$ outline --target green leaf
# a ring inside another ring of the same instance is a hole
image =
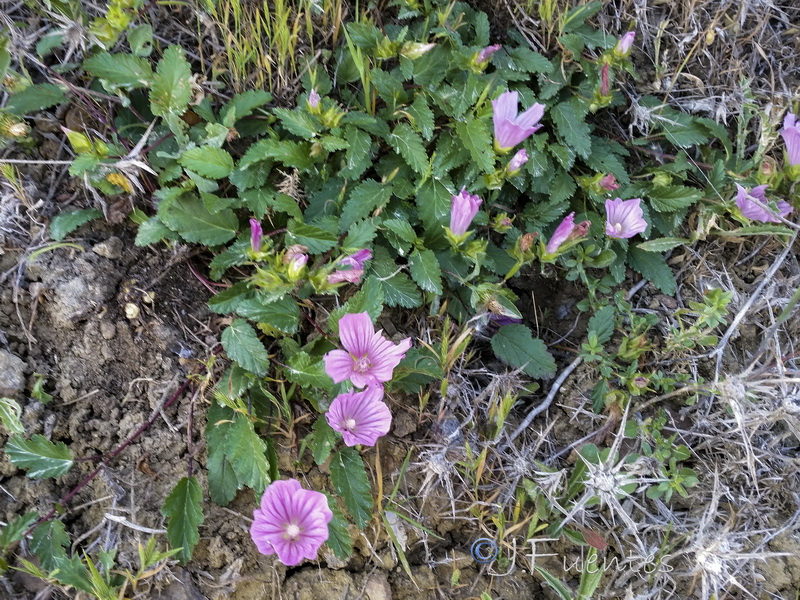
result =
[[[212,501],[222,506],[226,505],[235,497],[237,490],[242,487],[230,461],[226,455],[226,438],[232,427],[235,414],[230,408],[221,406],[216,402],[212,402],[208,412],[208,422],[205,430],[205,434],[208,450],[208,459],[207,463],[209,490]],[[231,397],[236,397],[235,390],[226,390],[222,393],[230,393]]]
[[[237,217],[232,210],[225,209],[213,214],[207,210],[201,200],[190,194],[183,194],[178,197],[163,200],[158,209],[158,214],[162,222],[172,230],[181,235],[186,241],[202,243],[210,246],[224,243],[235,237],[239,224]]]
[[[165,51],[163,57],[159,62],[151,88],[150,98],[151,110],[154,115],[164,117],[171,115],[179,116],[184,112],[191,99],[191,67],[185,58],[183,49],[178,46],[170,46]]]
[[[41,524],[34,529],[30,545],[31,551],[40,559],[42,567],[49,571],[56,569],[60,559],[66,559],[66,555],[65,548],[70,546],[70,541],[63,522],[59,520],[50,520]]]
[[[235,115],[235,121],[238,121],[252,114],[255,109],[261,107],[272,99],[271,93],[261,90],[249,90],[242,93],[234,95],[232,99],[226,104],[220,112],[220,117],[222,122],[226,122],[230,120],[230,115]]]
[[[325,415],[320,415],[315,422],[313,426],[313,435],[312,452],[314,460],[317,465],[322,465],[328,458],[337,440],[335,431],[331,428],[326,419]]]
[[[266,487],[270,483],[269,466],[266,456],[266,444],[256,433],[249,417],[238,412],[225,437],[224,452],[234,471],[240,485],[246,485],[251,488],[260,496]]]
[[[434,122],[434,115],[427,103],[425,97],[421,94],[417,94],[414,99],[413,103],[405,109],[409,116],[411,117],[413,126],[422,136],[426,141],[430,141],[433,135],[435,123]]]
[[[95,209],[82,209],[60,214],[54,217],[50,224],[50,235],[53,240],[60,241],[72,232],[84,224],[95,219],[101,218],[103,215],[102,211]]]
[[[717,235],[732,237],[758,235],[770,235],[789,236],[791,235],[791,231],[783,225],[775,225],[765,224],[763,225],[757,225],[745,226],[728,231],[717,231],[713,233]]]
[[[328,501],[328,505],[333,514],[332,518],[328,525],[329,535],[326,543],[331,549],[336,557],[342,560],[348,559],[352,553],[352,541],[348,529],[348,524],[334,497],[324,492]]]
[[[588,113],[588,106],[580,100],[574,98],[568,101],[559,103],[551,110],[550,115],[557,127],[559,133],[566,143],[581,157],[586,158],[591,154],[591,142],[590,129],[585,120]]]
[[[24,427],[20,419],[21,413],[21,408],[15,400],[3,396],[0,400],[0,421],[10,434],[24,435]]]
[[[240,316],[259,323],[265,323],[284,333],[293,334],[297,331],[300,315],[300,310],[294,298],[287,296],[270,303],[264,303],[258,297],[244,300],[238,304],[235,310]]]
[[[375,223],[371,220],[364,220],[354,224],[353,226],[349,228],[348,233],[342,243],[342,249],[361,249],[369,246],[376,236],[377,230]]]
[[[381,283],[375,276],[371,276],[363,282],[360,290],[353,295],[345,304],[331,311],[328,318],[328,326],[333,334],[338,335],[338,323],[342,316],[349,313],[355,313],[368,312],[374,322],[383,312],[384,294]]]
[[[305,352],[301,351],[297,351],[289,356],[287,360],[287,368],[284,369],[285,376],[290,382],[299,384],[304,387],[314,387],[329,391],[333,388],[333,383],[330,377],[326,374],[324,363],[319,357],[314,358]]]
[[[58,86],[48,83],[30,85],[24,90],[11,96],[4,108],[13,115],[21,116],[35,112],[60,104],[66,100],[66,96],[62,90]]]
[[[535,339],[528,327],[518,324],[502,326],[492,338],[491,345],[496,356],[505,363],[515,368],[522,368],[525,373],[534,378],[542,378],[551,376],[555,373],[556,367],[555,361],[545,345],[540,339]]]
[[[349,512],[358,527],[362,529],[370,522],[372,515],[373,500],[369,481],[360,455],[354,448],[346,447],[333,454],[330,465],[331,476],[332,482],[337,493],[342,499]]]
[[[197,479],[184,477],[178,482],[164,502],[161,512],[168,520],[167,529],[167,537],[172,549],[182,548],[176,555],[179,561],[184,564],[190,560],[194,548],[199,540],[199,527],[204,520],[201,504],[202,500],[202,491]]]
[[[662,253],[682,245],[691,243],[691,240],[685,238],[667,237],[662,237],[644,242],[637,245],[638,248],[644,251]]]
[[[177,239],[177,235],[160,221],[156,215],[149,218],[139,226],[134,243],[140,247],[156,243],[164,239]]]
[[[8,523],[0,532],[0,553],[14,543],[21,540],[28,528],[36,522],[39,517],[38,512],[29,512],[21,516],[15,518]]]
[[[595,333],[600,344],[603,344],[610,340],[614,332],[616,315],[616,310],[614,306],[608,305],[598,310],[590,319],[588,325],[588,331]]]
[[[18,435],[11,436],[7,444],[5,450],[9,458],[14,465],[28,471],[27,476],[32,479],[39,479],[51,477],[57,477],[67,472],[73,464],[72,456],[66,445],[62,442],[55,444],[43,436],[36,433],[28,440]]]
[[[390,145],[406,162],[415,172],[422,174],[426,172],[428,165],[428,158],[420,136],[406,123],[400,123],[395,128],[393,132],[387,137],[387,141]]]
[[[149,62],[143,58],[123,53],[113,54],[102,52],[92,56],[83,62],[83,68],[93,76],[101,79],[107,91],[113,91],[120,88],[128,90],[147,87],[153,78],[153,73]]]
[[[311,140],[317,135],[320,125],[314,117],[304,110],[300,109],[290,110],[283,108],[275,108],[271,110],[280,120],[283,127],[291,133],[305,139]]]
[[[487,126],[483,121],[476,119],[471,119],[465,122],[460,122],[456,124],[456,132],[458,137],[469,152],[473,160],[480,168],[485,173],[490,173],[494,171],[495,161],[491,138]]]
[[[222,345],[229,357],[245,369],[259,376],[265,376],[269,365],[269,357],[267,352],[257,335],[253,327],[243,319],[235,319],[228,328],[223,331],[221,338]]]
[[[513,61],[514,65],[512,68],[529,73],[550,73],[553,69],[552,63],[542,55],[528,48],[522,47],[519,47],[508,50],[509,55]]]
[[[373,180],[368,180],[360,183],[352,190],[344,204],[339,224],[339,231],[343,233],[349,230],[354,223],[366,218],[376,209],[386,204],[392,196],[392,184],[385,185]]]
[[[411,275],[414,281],[424,290],[436,293],[440,296],[443,292],[441,280],[441,268],[435,254],[430,250],[425,249],[421,250],[415,249],[411,254],[409,258],[409,266]]]
[[[662,212],[670,212],[688,207],[694,204],[702,198],[704,194],[702,190],[680,185],[672,186],[655,186],[645,193],[655,211]]]
[[[667,264],[663,256],[642,250],[631,246],[628,251],[627,260],[628,265],[651,282],[665,294],[671,295],[676,292],[677,287],[672,270]]]
[[[131,28],[128,32],[126,36],[129,44],[134,55],[141,57],[146,57],[151,54],[153,45],[153,32],[151,24],[144,24]]]
[[[349,147],[345,154],[344,167],[339,171],[339,176],[346,179],[355,180],[359,178],[372,165],[372,158],[370,150],[372,142],[370,135],[362,130],[352,125],[346,125],[344,138],[349,142]]]
[[[336,246],[337,242],[337,237],[333,234],[318,227],[313,225],[307,225],[296,219],[289,220],[287,228],[287,237],[290,244],[301,244],[307,247],[310,254],[321,254]]]
[[[407,308],[414,308],[420,306],[422,302],[422,297],[418,288],[405,273],[399,270],[394,262],[389,256],[388,251],[382,247],[376,247],[373,260],[373,270],[382,287],[385,303],[390,306],[401,306]]]
[[[234,167],[234,162],[230,154],[226,151],[220,148],[215,148],[210,146],[194,147],[188,150],[180,157],[178,161],[182,166],[195,172],[204,177],[214,179],[221,179],[227,177],[232,171]]]

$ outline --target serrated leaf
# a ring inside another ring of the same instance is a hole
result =
[[[321,254],[337,245],[337,237],[333,234],[319,227],[312,225],[307,225],[296,219],[291,219],[287,226],[287,238],[289,238],[291,244],[300,244],[306,246],[310,254]]]
[[[168,520],[167,527],[167,537],[172,549],[182,548],[180,552],[175,555],[181,563],[185,564],[191,558],[193,550],[199,540],[199,527],[204,520],[201,504],[202,500],[202,490],[196,478],[183,477],[176,485],[164,502],[161,512]]]
[[[63,522],[59,520],[49,520],[37,526],[33,531],[30,546],[31,551],[40,559],[42,567],[50,572],[57,567],[59,559],[66,559],[66,555],[65,548],[70,546],[70,541]]]
[[[411,254],[409,258],[409,266],[411,275],[414,281],[424,290],[436,293],[440,295],[443,291],[441,281],[441,268],[435,254],[431,250],[425,249],[421,250],[415,249]]]
[[[608,305],[598,310],[590,319],[588,325],[588,331],[596,334],[600,344],[603,344],[610,340],[614,330],[615,324],[616,310],[614,306]]]
[[[284,333],[293,334],[297,331],[300,315],[300,310],[295,300],[290,297],[285,297],[269,303],[263,302],[256,297],[245,299],[239,303],[235,310],[240,316],[259,323],[267,323],[272,327]]]
[[[147,87],[153,78],[153,73],[149,62],[142,58],[125,53],[111,54],[107,52],[102,52],[92,56],[83,62],[83,68],[92,75],[101,79],[107,91],[113,91],[120,88],[128,90]]]
[[[328,459],[337,440],[335,431],[331,428],[326,419],[325,415],[320,415],[315,422],[313,426],[313,435],[312,452],[314,460],[317,465],[321,465]]]
[[[71,453],[63,442],[53,443],[42,435],[36,434],[27,440],[19,435],[11,436],[4,450],[14,465],[27,471],[27,476],[32,479],[39,479],[51,477],[57,477],[67,472],[73,464]]]
[[[234,417],[233,422],[225,437],[224,452],[234,471],[240,485],[246,485],[251,488],[260,496],[270,481],[269,470],[269,464],[266,458],[266,444],[256,433],[249,417],[239,413]]]
[[[234,167],[234,163],[233,159],[229,153],[222,149],[209,146],[202,146],[189,149],[181,155],[178,161],[182,166],[204,177],[217,180],[227,177],[232,171]]]
[[[691,240],[684,238],[668,237],[664,237],[651,240],[638,244],[637,247],[648,252],[653,252],[662,253],[682,245],[691,243]]]
[[[694,204],[702,198],[704,194],[702,190],[680,185],[673,185],[669,186],[653,186],[646,194],[647,198],[649,199],[652,207],[659,212],[670,212],[689,207]]]
[[[425,97],[421,94],[417,94],[411,105],[405,109],[411,118],[415,129],[420,132],[422,136],[426,141],[430,141],[433,135],[434,129],[434,115],[427,103]]]
[[[259,376],[265,376],[269,365],[269,358],[268,353],[259,339],[254,328],[243,319],[235,319],[228,328],[223,331],[221,338],[222,345],[229,357],[245,369]]]
[[[0,532],[0,550],[4,549],[16,542],[21,540],[28,528],[36,522],[39,517],[38,512],[29,512],[21,516],[15,518],[8,523]]]
[[[631,246],[628,251],[627,260],[628,265],[633,269],[651,282],[665,294],[670,295],[675,294],[677,287],[673,273],[667,264],[663,256],[642,250]]]
[[[366,218],[375,210],[388,202],[392,194],[392,184],[385,185],[373,180],[368,180],[360,183],[352,190],[344,204],[339,223],[339,232],[344,233],[356,222]]]
[[[428,157],[420,137],[407,123],[400,123],[395,128],[393,132],[388,136],[387,141],[390,145],[406,162],[416,173],[422,174],[427,170],[428,164]]]
[[[371,244],[375,237],[377,232],[376,226],[372,220],[364,220],[354,224],[353,226],[349,228],[348,233],[342,243],[342,249],[361,249]]]
[[[315,387],[328,391],[332,389],[332,379],[326,374],[324,363],[320,357],[312,357],[304,351],[297,351],[287,357],[287,367],[284,372],[288,380],[293,383],[296,383],[302,386]]]
[[[328,327],[334,335],[338,335],[338,323],[342,316],[349,313],[355,313],[368,312],[374,322],[383,312],[384,292],[380,282],[375,276],[371,276],[363,282],[360,290],[353,295],[345,304],[331,311],[328,318]]]
[[[299,109],[291,110],[283,108],[275,108],[271,110],[280,120],[283,127],[291,133],[305,139],[311,140],[317,135],[320,125],[314,117],[304,110]]]
[[[513,69],[520,70],[529,73],[549,73],[553,70],[553,66],[547,58],[537,52],[525,47],[519,47],[508,50],[509,55],[513,61]]]
[[[224,243],[235,237],[239,224],[238,220],[232,211],[227,209],[211,214],[205,207],[201,200],[190,194],[183,194],[176,198],[169,198],[161,202],[158,209],[158,214],[162,222],[172,230],[181,235],[186,241],[202,243],[210,246]]]
[[[370,151],[372,141],[370,135],[366,132],[352,125],[345,126],[345,139],[350,143],[345,155],[344,165],[338,176],[348,179],[354,180],[359,178],[372,164],[372,159]]]
[[[60,104],[66,100],[66,96],[62,90],[58,86],[48,83],[31,85],[17,94],[11,95],[4,109],[14,115],[21,116],[35,112]]]
[[[331,549],[336,557],[342,560],[348,559],[352,553],[352,541],[348,529],[348,524],[335,499],[327,493],[323,492],[326,496],[328,501],[328,505],[333,514],[332,518],[328,525],[329,535],[326,543]]]
[[[555,361],[544,343],[539,339],[534,339],[529,328],[523,325],[515,324],[502,326],[492,338],[491,345],[496,356],[505,363],[515,368],[522,368],[525,373],[534,378],[543,378],[551,376],[555,373],[556,367]]]
[[[191,99],[191,67],[185,58],[183,49],[178,46],[170,46],[166,50],[158,64],[151,88],[150,98],[151,110],[154,115],[164,117],[171,114],[178,116],[184,112]]]
[[[550,115],[557,127],[559,133],[566,143],[581,157],[586,158],[591,154],[591,142],[590,129],[585,120],[589,108],[581,100],[573,99],[559,104],[552,109]]]
[[[15,400],[3,396],[0,400],[0,421],[10,434],[24,435],[24,427],[20,419],[21,413],[21,408]]]
[[[342,499],[349,512],[358,527],[362,529],[370,522],[372,515],[373,500],[369,481],[360,455],[354,448],[346,447],[333,454],[330,465],[331,476],[332,482],[337,493]]]
[[[95,219],[101,218],[103,215],[102,211],[95,209],[82,209],[74,211],[60,214],[54,217],[50,224],[50,235],[53,240],[60,241],[72,232],[84,224]]]
[[[210,497],[213,502],[221,506],[227,506],[236,495],[239,484],[238,479],[232,465],[224,453],[224,447],[213,447],[209,444],[207,465],[209,490]]]
[[[135,241],[135,245],[141,247],[156,243],[164,239],[177,239],[177,235],[163,224],[156,216],[149,218],[141,224],[137,230]]]
[[[490,134],[486,124],[482,121],[477,119],[471,119],[465,122],[460,122],[456,124],[456,132],[458,137],[469,152],[473,160],[484,173],[490,173],[494,171],[495,159]]]
[[[232,99],[226,104],[220,112],[220,117],[222,122],[226,122],[231,120],[231,115],[235,115],[235,121],[238,121],[252,114],[255,109],[261,107],[272,99],[271,93],[261,90],[248,90],[242,93],[234,95]]]

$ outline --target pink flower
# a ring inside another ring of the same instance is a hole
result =
[[[749,219],[764,222],[780,222],[780,220],[773,211],[758,206],[755,201],[757,201],[765,205],[769,205],[769,201],[766,197],[765,192],[767,185],[763,185],[755,187],[748,193],[746,189],[737,183],[737,192],[736,203],[743,216]],[[792,207],[786,202],[782,200],[777,202],[778,214],[784,218],[793,211]]]
[[[788,113],[784,120],[784,128],[780,131],[785,143],[790,166],[800,165],[800,122],[797,122],[796,115],[792,113]]]
[[[492,102],[494,110],[493,117],[495,140],[495,144],[499,151],[504,152],[509,150],[526,139],[539,129],[538,123],[544,115],[545,105],[536,103],[523,113],[518,115],[518,93],[506,91]]]
[[[374,446],[378,438],[388,433],[391,425],[392,417],[389,407],[382,401],[384,394],[383,386],[376,384],[371,384],[363,391],[359,392],[353,391],[342,394],[335,398],[326,414],[327,421],[334,430],[342,434],[345,444],[350,447],[359,444]]]
[[[362,388],[370,384],[391,381],[393,370],[400,362],[411,345],[411,339],[407,338],[396,345],[384,337],[382,332],[375,331],[368,312],[352,314],[346,314],[339,321],[340,340],[344,350],[333,350],[324,355],[325,371],[337,383],[350,379],[351,383],[358,388]]]
[[[618,42],[614,49],[614,53],[619,56],[623,57],[627,56],[630,52],[635,38],[635,31],[630,31],[623,35]]]
[[[363,275],[364,269],[364,263],[372,258],[372,252],[368,249],[362,249],[349,256],[341,259],[337,264],[346,268],[337,270],[330,274],[327,279],[329,283],[333,284],[345,282],[358,283]]]
[[[461,236],[465,235],[472,221],[477,213],[482,202],[481,198],[476,195],[469,194],[464,187],[458,194],[451,197],[451,207],[450,230],[454,236]]]
[[[249,221],[251,230],[251,249],[255,252],[260,252],[262,248],[262,238],[263,232],[262,227],[259,221],[252,217]]]
[[[272,482],[266,489],[262,497],[260,509],[254,510],[254,520],[250,529],[251,536],[259,551],[266,555],[276,554],[281,562],[288,566],[299,565],[304,559],[315,560],[320,547],[328,538],[328,524],[333,517],[325,495],[319,492],[303,489],[296,479]]]
[[[560,225],[556,229],[553,234],[546,247],[546,254],[554,254],[558,249],[567,239],[575,228],[574,219],[575,212],[572,212],[564,218]]]
[[[319,109],[320,105],[321,97],[317,91],[316,88],[312,88],[309,94],[307,102],[310,110],[315,111]]]
[[[647,223],[643,217],[643,211],[640,205],[641,199],[622,200],[618,198],[614,200],[607,199],[605,205],[607,217],[606,226],[606,235],[619,239],[630,238],[639,233],[643,232],[647,227]]]
[[[476,60],[477,64],[481,64],[487,62],[491,58],[493,54],[500,50],[502,46],[499,44],[494,44],[486,47],[479,52]]]
[[[509,175],[513,175],[517,173],[521,168],[529,159],[527,152],[524,148],[518,151],[512,158],[509,162],[507,166],[507,172]]]
[[[619,185],[616,181],[613,173],[609,173],[601,179],[599,183],[600,187],[608,191],[613,191],[619,188]]]

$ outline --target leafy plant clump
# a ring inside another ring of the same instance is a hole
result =
[[[666,294],[675,293],[677,283],[663,253],[709,235],[785,234],[786,207],[751,189],[760,182],[787,194],[794,172],[762,169],[763,153],[745,158],[716,122],[676,111],[652,96],[641,97],[633,107],[615,85],[635,74],[629,57],[634,36],[614,41],[586,23],[602,6],[594,1],[563,14],[557,31],[562,52],[551,58],[533,51],[515,31],[501,45],[491,45],[488,17],[465,4],[402,3],[393,21],[381,28],[365,19],[347,24],[329,65],[311,65],[304,79],[305,91],[294,108],[273,107],[267,91],[250,90],[225,98],[201,87],[183,48],[167,46],[153,68],[147,32],[138,27],[127,34],[132,53],[108,52],[122,29],[102,32],[107,42],[79,64],[94,89],[116,98],[112,122],[104,134],[64,130],[76,156],[69,171],[103,196],[144,193],[153,200],[130,213],[138,228],[136,245],[194,243],[213,251],[207,276],[224,288],[209,300],[210,309],[228,319],[220,341],[231,363],[215,386],[206,429],[209,493],[214,502],[226,506],[244,486],[260,494],[279,477],[275,444],[279,418],[288,432],[295,431],[293,403],[314,411],[313,425],[301,444],[319,466],[330,461],[331,482],[342,502],[330,497],[329,547],[342,559],[351,554],[346,513],[360,529],[371,523],[375,507],[363,460],[354,445],[380,436],[355,437],[350,425],[331,423],[332,403],[356,402],[357,389],[380,382],[387,394],[429,394],[432,383],[445,395],[448,373],[469,344],[537,380],[554,377],[558,364],[544,342],[536,337],[518,307],[519,280],[536,269],[549,277],[578,282],[587,290],[579,309],[592,315],[579,357],[598,366],[593,409],[623,419],[633,399],[648,392],[671,393],[682,377],[646,371],[641,358],[651,350],[656,316],[637,314],[618,288],[632,269]],[[373,323],[387,310],[399,325],[411,309],[445,318],[438,341],[406,348],[386,377],[362,379],[373,360],[351,349],[341,324],[352,315],[366,315]],[[690,458],[687,450],[662,434],[659,420],[626,431],[640,438],[639,450],[621,462],[650,458],[662,465],[646,496],[667,501],[698,482],[695,472],[678,464]],[[164,503],[169,540],[178,559],[189,561],[203,519],[201,487],[191,474],[178,483]],[[678,314],[666,345],[671,353],[715,344],[714,329],[724,322],[730,296],[714,290]],[[5,451],[32,477],[61,476],[73,463],[67,447],[17,431]],[[54,83],[23,83],[0,114],[0,126],[23,138],[23,115],[64,101],[64,90]],[[575,470],[563,503],[593,504],[592,470],[619,457],[591,446],[581,452],[590,466]],[[632,108],[640,136],[625,140],[608,133],[604,124]],[[63,216],[52,224],[52,237],[59,240],[100,213],[84,211]],[[356,363],[354,376],[343,378],[327,363],[342,344]],[[565,525],[555,512],[541,511],[551,534],[561,534]],[[449,323],[461,323],[463,334],[448,346]],[[513,405],[513,399],[495,414],[498,432]],[[543,496],[531,483],[525,489],[534,504]],[[475,331],[491,333],[489,344],[474,338]],[[733,201],[734,177],[745,195]],[[626,479],[618,493],[634,489]],[[689,211],[696,215],[686,235]],[[0,75],[11,67],[0,59]]]

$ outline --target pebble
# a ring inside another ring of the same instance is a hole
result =
[[[25,380],[24,371],[26,364],[19,357],[4,350],[0,350],[0,397],[8,397],[14,399],[20,398],[25,388]]]
[[[100,332],[102,337],[106,340],[110,340],[114,338],[116,334],[116,329],[114,323],[107,321],[100,321]]]
[[[106,240],[95,245],[92,248],[93,252],[102,257],[112,260],[118,260],[122,255],[123,243],[121,239],[115,236],[112,236]]]

